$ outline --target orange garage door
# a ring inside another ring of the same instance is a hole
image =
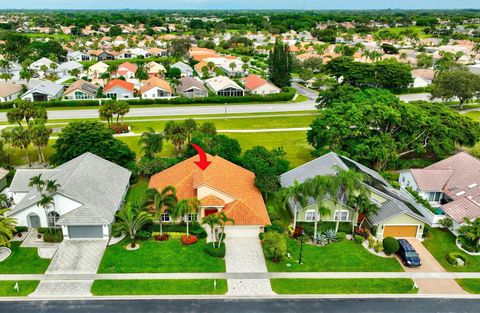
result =
[[[383,237],[391,236],[394,237],[416,237],[417,231],[417,227],[419,226],[385,226],[384,231]]]

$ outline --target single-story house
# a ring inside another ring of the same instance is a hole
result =
[[[51,70],[51,67],[54,62],[47,58],[44,57],[32,63],[28,68],[38,73],[39,72],[43,71],[41,70],[43,66],[46,66],[48,70]]]
[[[65,91],[63,97],[65,99],[74,100],[93,99],[97,98],[98,91],[100,88],[99,86],[92,84],[84,80],[78,80],[68,87]]]
[[[184,220],[199,221],[205,216],[222,212],[234,220],[234,224],[229,224],[225,230],[228,238],[243,237],[258,238],[258,234],[264,230],[264,226],[271,224],[261,192],[255,187],[255,174],[237,165],[218,156],[206,155],[211,164],[203,171],[194,163],[198,161],[198,156],[192,157],[152,176],[149,183],[149,188],[160,190],[168,186],[175,186],[178,200],[195,198],[200,201],[200,209],[197,215],[193,213],[183,217]],[[162,217],[163,222],[174,222],[169,213],[165,212]]]
[[[414,237],[421,238],[425,224],[425,218],[419,213],[414,211],[409,204],[405,203],[397,191],[377,172],[349,158],[331,152],[280,175],[280,180],[282,187],[288,187],[297,182],[302,183],[306,180],[319,176],[332,176],[337,174],[337,166],[344,170],[352,169],[363,174],[369,178],[365,180],[365,185],[370,192],[369,198],[371,202],[379,207],[378,212],[367,219],[366,223],[376,230],[376,237],[380,239],[387,236],[402,237]],[[359,221],[352,220],[356,215],[346,203],[335,201],[328,195],[321,204],[330,209],[330,214],[321,217],[321,221],[349,222],[357,225]],[[289,206],[297,222],[314,222],[315,218],[320,219],[316,214],[317,205],[315,199],[309,198],[305,207],[301,207],[299,203],[290,199]]]
[[[87,54],[83,52],[79,51],[72,51],[67,53],[67,61],[75,61],[79,62],[84,61],[90,61],[91,59],[91,57]]]
[[[176,89],[177,94],[181,95],[185,97],[195,98],[196,97],[207,97],[208,95],[208,89],[204,86],[203,82],[194,78],[190,77],[183,77],[179,79],[179,83]]]
[[[126,169],[91,153],[87,152],[53,169],[17,169],[16,173],[8,190],[9,195],[13,198],[14,204],[9,216],[17,219],[18,225],[34,228],[60,226],[65,239],[84,239],[89,238],[108,239],[110,235],[111,224],[114,222],[115,214],[122,207],[124,197],[128,189],[131,172]],[[29,186],[30,178],[40,175],[43,180],[55,180],[59,187],[57,191],[53,194],[54,204],[46,209],[39,205],[41,196],[37,189]]]
[[[176,62],[169,67],[173,68],[177,68],[180,69],[181,73],[182,78],[183,77],[187,76],[188,77],[193,77],[193,69],[188,65],[182,62]]]
[[[78,70],[80,76],[81,73],[82,75],[83,69],[83,65],[79,63],[76,61],[70,61],[59,64],[58,68],[56,71],[57,73],[60,77],[69,76],[71,75],[72,70]]]
[[[117,99],[124,99],[133,98],[135,89],[134,84],[120,79],[115,79],[110,81],[104,86],[103,92],[108,98]]]
[[[64,89],[63,85],[56,84],[50,81],[46,80],[41,80],[35,81],[31,80],[29,84],[27,88],[29,88],[27,92],[21,96],[21,99],[33,102],[38,101],[47,101],[59,98],[62,94]]]
[[[105,51],[102,51],[97,55],[97,59],[98,61],[113,60],[115,59],[115,54],[111,52],[108,52],[104,50]]]
[[[17,84],[9,82],[0,82],[0,102],[7,102],[12,101],[18,99],[22,89],[22,86],[19,84]]]
[[[116,73],[116,75],[117,77],[122,76],[128,79],[136,78],[135,77],[135,75],[138,69],[137,65],[134,64],[129,62],[125,62],[118,66]]]
[[[159,98],[171,97],[173,92],[171,86],[165,81],[157,77],[153,76],[147,80],[143,81],[141,86],[139,92],[142,98],[154,99]]]
[[[428,201],[433,208],[438,208],[453,220],[453,228],[454,234],[464,222],[465,217],[472,220],[480,218],[480,160],[473,156],[465,152],[461,152],[422,169],[413,169],[405,170],[400,172],[399,181],[402,187],[410,187],[415,191],[423,198]]]
[[[435,71],[432,69],[416,69],[412,70],[412,77],[414,78],[414,82],[412,86],[414,88],[422,87],[426,87],[432,84],[432,82],[435,77]]]
[[[99,62],[94,64],[88,68],[88,74],[91,79],[97,79],[101,77],[104,73],[108,72],[108,70],[109,66],[105,63],[103,62]]]
[[[241,81],[244,85],[247,91],[249,91],[251,94],[262,95],[276,94],[281,92],[281,89],[270,83],[264,79],[256,75],[252,74],[242,79],[241,80]]]
[[[217,76],[206,80],[206,84],[216,95],[221,96],[244,96],[244,89],[232,80],[227,77],[223,76]]]
[[[151,61],[145,66],[145,69],[149,77],[155,76],[159,77],[163,75],[166,71],[165,67],[162,64]]]

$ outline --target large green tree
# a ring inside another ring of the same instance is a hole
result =
[[[460,70],[447,71],[440,73],[434,80],[432,86],[432,91],[431,93],[433,98],[440,98],[444,100],[452,100],[450,99],[458,98],[460,102],[460,109],[463,109],[463,106],[466,101],[480,96],[480,76],[474,74],[466,70]]]
[[[273,50],[270,54],[268,62],[269,75],[269,79],[272,83],[281,88],[283,87],[287,87],[291,85],[291,79],[292,57],[289,51],[289,47],[281,41],[277,40],[274,46]]]

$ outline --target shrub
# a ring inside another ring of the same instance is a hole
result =
[[[370,236],[368,238],[368,248],[371,249],[373,248],[377,241],[375,238],[376,237]]]
[[[263,246],[264,252],[266,257],[270,259],[276,263],[280,261],[285,257],[287,252],[287,248],[286,237],[280,233],[274,232],[270,232],[264,234],[263,241]]]
[[[46,242],[54,243],[58,243],[63,241],[63,234],[61,230],[59,229],[54,229],[56,230],[52,230],[52,232],[48,231],[43,234],[43,240]]]
[[[430,233],[430,226],[426,224],[425,224],[423,229],[423,233],[422,234],[423,238],[425,238],[429,237]]]
[[[345,239],[346,237],[346,236],[345,232],[337,232],[336,236],[338,241],[341,241]]]
[[[329,243],[335,242],[337,240],[337,236],[334,229],[329,229],[331,230],[328,230],[324,232],[325,236],[327,239]]]
[[[164,233],[162,235],[158,234],[160,235],[155,235],[154,238],[155,240],[160,241],[164,241],[168,240],[170,236],[168,235],[170,234]]]
[[[194,235],[187,236],[182,234],[181,239],[182,244],[186,245],[190,245],[195,244],[198,240],[196,236]]]
[[[225,254],[225,245],[223,242],[218,248],[218,243],[216,243],[216,248],[215,246],[214,248],[212,243],[207,243],[204,248],[205,253],[213,257],[222,258],[224,258]]]
[[[207,234],[205,230],[201,227],[195,227],[190,230],[189,231],[190,234],[194,235],[198,238],[206,238],[207,236]]]
[[[147,240],[151,238],[153,233],[145,230],[141,230],[137,232],[136,237],[137,239],[142,240]]]
[[[284,233],[285,231],[285,230],[282,226],[275,222],[272,222],[272,224],[265,227],[265,232],[270,232],[275,231],[279,233]]]
[[[304,232],[304,228],[302,226],[298,226],[298,224],[292,235],[293,238],[299,238]]]
[[[354,239],[355,243],[362,244],[365,239],[363,236],[358,235],[354,235]]]
[[[458,263],[458,259],[461,259],[463,262],[463,266],[466,265],[466,259],[464,255],[460,253],[456,252],[453,252],[446,255],[446,259],[448,263],[454,266],[462,266]]]
[[[453,222],[451,218],[447,217],[444,218],[440,220],[440,224],[441,224],[443,228],[451,228],[453,226]]]
[[[378,253],[383,251],[383,247],[382,242],[378,240],[379,241],[376,241],[373,247],[375,252]]]
[[[122,228],[118,225],[120,224],[114,223],[112,226],[112,233],[111,233],[113,237],[118,237],[122,236],[123,232]]]
[[[22,226],[16,226],[14,232],[14,234],[19,234],[23,232],[27,232],[28,231],[28,227]]]
[[[262,240],[263,240],[264,236],[265,233],[259,233],[259,239]]]
[[[383,239],[383,244],[384,252],[388,255],[390,255],[396,253],[399,249],[399,244],[398,240],[392,237],[387,237]]]
[[[126,124],[116,123],[109,125],[109,128],[113,130],[115,134],[119,134],[128,133],[129,131],[129,126]]]
[[[369,234],[369,230],[366,228],[356,228],[355,230],[355,234],[358,235],[359,235],[365,238],[366,239],[368,238]]]

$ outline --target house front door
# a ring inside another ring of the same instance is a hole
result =
[[[34,214],[33,214],[29,216],[29,226],[33,228],[37,228],[41,227],[40,219],[38,215]]]

